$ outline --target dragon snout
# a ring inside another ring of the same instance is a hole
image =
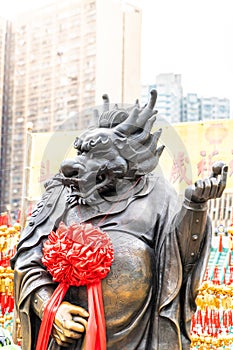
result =
[[[62,174],[66,177],[78,177],[78,174],[79,176],[81,170],[84,171],[85,167],[82,165],[78,163],[73,159],[66,159],[61,163],[60,170]]]

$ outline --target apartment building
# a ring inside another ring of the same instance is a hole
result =
[[[188,93],[187,95],[183,97],[181,122],[182,121],[198,121],[201,119],[200,104],[200,99],[197,93]]]
[[[169,122],[174,123],[179,122],[180,118],[182,105],[181,103],[183,95],[183,92],[181,80],[181,74],[166,73],[168,74],[159,74],[156,78],[156,84],[158,91],[157,108],[162,116],[166,118]]]
[[[141,100],[144,105],[147,101],[148,92],[153,88],[158,89],[158,96],[156,106],[160,116],[164,117],[168,122],[173,123],[196,121],[203,121],[221,119],[230,119],[230,100],[226,98],[216,97],[209,97],[201,96],[197,93],[188,93],[183,96],[183,88],[181,82],[181,76],[177,74],[168,73],[170,74],[161,74],[156,77],[156,84],[142,85]]]
[[[0,17],[0,97],[1,95],[0,102],[0,107],[2,111],[2,103],[3,89],[4,83],[3,85],[4,77],[4,69],[5,53],[5,49],[6,31],[6,27],[7,23],[6,20]],[[1,125],[1,119],[0,121],[0,127]]]
[[[230,114],[230,104],[229,100],[225,98],[211,97],[202,97],[200,100],[200,108],[201,120],[209,120],[214,119],[212,120],[219,119],[225,119],[229,118]]]
[[[142,87],[142,104],[147,103],[148,90],[151,90],[153,88],[157,88],[158,94],[156,105],[156,109],[159,111],[159,115],[165,118],[170,123],[180,122],[181,115],[182,111],[182,102],[183,92],[181,80],[181,75],[172,73],[163,73],[156,76],[155,83]]]
[[[8,59],[7,44],[7,28],[10,32],[10,26],[4,18],[0,18],[0,109],[1,113],[0,122],[0,145],[1,143],[0,152],[0,198],[4,198],[9,197],[9,191],[6,184],[4,180],[8,175],[11,168],[10,163],[11,142],[12,130],[11,124],[12,124],[11,116],[8,110],[8,103],[7,92],[9,88],[9,83],[8,74],[5,74],[5,65],[9,66],[10,64]],[[8,208],[4,208],[5,211]]]
[[[14,83],[7,97],[12,100],[12,126],[13,136],[11,148],[11,159],[8,168],[14,166],[16,170],[11,172],[4,181],[10,192],[9,196],[1,199],[3,205],[9,205],[13,208],[19,208],[22,194],[23,162],[25,151],[25,137],[27,124],[32,122],[32,129],[36,132],[45,132],[63,128],[80,130],[87,128],[93,117],[90,108],[102,104],[102,94],[108,93],[112,103],[132,103],[140,94],[140,66],[141,10],[120,0],[60,0],[33,11],[20,15],[12,24],[12,30],[8,44],[11,58],[10,75]]]

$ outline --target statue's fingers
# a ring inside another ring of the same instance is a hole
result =
[[[77,333],[78,337],[79,338],[71,337],[65,334],[61,334],[59,337],[63,343],[64,345],[64,343],[71,344],[75,342],[77,338],[78,339],[82,336],[78,334]]]
[[[53,332],[54,334],[58,333],[59,334],[63,334],[64,333],[62,329],[63,328],[60,328],[57,324],[53,323]]]
[[[53,337],[59,345],[63,346],[68,347],[68,344],[69,345],[75,341],[75,339],[79,339],[81,336],[80,334],[76,333],[77,335],[75,338],[74,336],[72,337],[66,336],[65,332],[60,328],[57,325],[53,324],[52,335]]]
[[[68,304],[68,309],[69,313],[76,315],[78,315],[84,317],[88,317],[89,315],[89,314],[83,307],[72,304]]]
[[[210,197],[208,198],[213,199],[217,197],[218,189],[218,182],[217,178],[213,177],[209,180],[211,181],[211,186]]]
[[[224,166],[222,169],[221,178],[220,180],[222,184],[226,186],[227,180],[228,171],[228,167],[229,166],[225,165]]]
[[[62,341],[58,335],[56,334],[54,335],[53,336],[53,337],[58,345],[62,347],[69,348],[71,344],[69,343],[71,342],[66,342]]]
[[[74,323],[75,322],[81,323],[85,328],[87,328],[87,324],[88,324],[87,320],[81,317],[75,316],[73,318]]]
[[[194,196],[197,198],[201,199],[203,196],[204,190],[205,188],[203,180],[197,180],[195,183],[195,187],[193,195]]]
[[[66,329],[81,333],[84,333],[86,329],[87,324],[87,320],[85,323],[82,319],[82,322],[76,322],[72,320],[73,321],[69,320],[65,320],[64,322],[64,326]]]
[[[225,165],[222,170],[222,172],[220,180],[218,186],[218,191],[216,196],[217,198],[221,197],[222,194],[226,186],[228,170],[228,166],[226,165]]]
[[[64,321],[62,326],[61,324],[60,327],[58,325],[54,323],[53,326],[52,334],[55,336],[56,335],[60,338],[62,342],[72,342],[76,339],[78,339],[82,337],[82,332],[79,333],[73,330],[71,330],[68,328],[67,327],[67,321]],[[69,328],[69,323],[68,326]]]
[[[212,185],[211,184],[211,180],[209,179],[205,179],[203,182],[203,188],[204,186],[203,190],[202,199],[206,201],[210,198],[211,189]]]
[[[210,176],[210,178],[212,177],[216,177],[217,179],[218,175],[221,175],[223,170],[226,165],[223,161],[218,161],[216,162],[212,165],[212,172]]]
[[[61,339],[64,341],[69,341],[70,339],[74,340],[76,339],[80,339],[82,336],[82,334],[83,332],[78,333],[80,332],[71,331],[67,329],[65,329],[64,332],[64,339],[61,335]]]

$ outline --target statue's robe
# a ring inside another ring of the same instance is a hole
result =
[[[176,193],[165,180],[149,174],[138,186],[138,190],[133,193],[128,192],[124,198],[116,197],[107,197],[98,205],[90,207],[82,205],[69,208],[66,202],[67,188],[55,179],[48,187],[46,192],[21,237],[16,255],[12,260],[12,266],[15,270],[15,310],[20,319],[23,343],[22,348],[26,350],[35,349],[40,320],[33,311],[32,304],[33,292],[43,286],[57,287],[41,262],[43,243],[52,229],[56,229],[61,221],[69,225],[74,222],[91,222],[107,232],[111,239],[114,247],[114,261],[109,274],[102,282],[107,334],[107,350],[186,350],[190,348],[190,328],[192,315],[195,311],[195,299],[208,259],[211,235],[211,226],[208,219],[203,232],[197,232],[197,227],[193,230],[194,225],[190,222],[181,225],[178,218],[180,209]],[[86,287],[70,287],[64,300],[84,307],[88,310]],[[192,213],[188,216],[197,223],[203,219],[198,213]],[[63,349],[51,340],[49,349]],[[70,349],[81,349],[81,339],[74,348],[70,345]],[[192,239],[194,233],[198,238]]]

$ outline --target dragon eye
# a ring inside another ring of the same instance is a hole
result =
[[[94,147],[96,145],[96,141],[92,139],[92,141],[91,139],[89,143],[90,147]]]

